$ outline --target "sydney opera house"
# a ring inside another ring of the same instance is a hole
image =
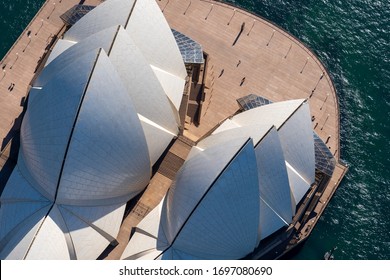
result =
[[[185,163],[179,171],[171,188],[159,207],[155,209],[140,223],[123,256],[126,259],[241,259],[256,249],[261,240],[291,223],[297,205],[314,181],[314,148],[313,135],[311,130],[309,109],[302,99],[268,105],[242,113],[225,122],[210,136],[199,142],[191,151]]]
[[[0,259],[96,259],[110,246],[115,246],[118,233],[125,214],[126,205],[147,187],[153,175],[153,168],[180,133],[182,120],[179,113],[188,75],[183,54],[172,31],[154,0],[107,0],[73,23],[55,45],[42,70],[33,82],[28,98],[28,106],[21,126],[19,154],[16,165],[1,196],[0,221]],[[264,104],[243,110],[223,121],[207,136],[195,143],[184,163],[178,171],[169,190],[159,204],[135,227],[121,259],[242,259],[262,247],[263,241],[288,228],[296,215],[297,207],[314,183],[317,160],[309,105],[304,98]]]

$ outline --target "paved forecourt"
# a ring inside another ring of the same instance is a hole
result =
[[[339,111],[336,93],[328,74],[322,64],[310,50],[288,33],[264,19],[242,10],[216,1],[194,0],[163,0],[157,1],[171,27],[185,34],[201,44],[210,59],[208,64],[205,94],[205,101],[202,107],[200,125],[196,127],[193,123],[186,132],[186,136],[194,140],[202,136],[221,121],[236,112],[239,108],[236,99],[252,93],[265,97],[273,101],[278,101],[303,98],[308,98],[313,118],[313,127],[319,136],[326,142],[337,159],[339,158]],[[244,22],[243,30],[237,39]]]

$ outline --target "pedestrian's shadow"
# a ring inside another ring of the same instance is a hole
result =
[[[12,127],[7,134],[3,139],[0,150],[0,163],[5,160],[6,160],[3,166],[0,170],[0,196],[17,162],[20,144],[20,130],[22,121],[26,110],[25,101],[26,99],[23,97],[20,105],[23,106],[23,110],[20,114],[15,120]]]
[[[2,143],[0,149],[0,151],[2,151],[14,136],[19,133],[21,125],[25,111],[25,105],[24,108],[20,115],[15,119],[13,125],[5,137],[3,138]],[[21,106],[23,106],[25,98],[23,97],[21,101]]]
[[[0,170],[0,195],[1,195],[4,189],[7,182],[10,177],[13,170],[16,165],[19,151],[20,143],[20,137],[19,130],[13,137],[6,148],[2,150],[2,154],[0,154],[2,158],[0,160],[2,160],[5,155],[8,157],[2,168]]]

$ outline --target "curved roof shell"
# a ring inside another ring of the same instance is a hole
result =
[[[96,259],[109,244],[115,241],[123,216],[126,202],[145,188],[149,182],[152,167],[178,132],[179,121],[176,103],[180,104],[186,74],[184,65],[177,47],[171,48],[171,40],[164,38],[168,44],[163,52],[150,54],[150,50],[142,50],[150,43],[156,44],[167,34],[173,36],[158,7],[153,1],[124,1],[110,0],[95,8],[72,27],[58,43],[49,57],[48,62],[30,90],[28,108],[21,129],[21,145],[17,164],[1,197],[0,220],[0,255],[2,259]],[[126,31],[131,18],[132,28],[144,27],[140,39]],[[177,81],[167,94],[166,83]],[[150,19],[141,13],[155,17],[152,26],[148,27]],[[172,65],[163,65],[170,57],[175,61]],[[157,78],[157,72],[163,72],[165,77],[175,78]],[[142,42],[144,35],[150,41]],[[143,3],[138,7],[133,5],[137,2]],[[170,56],[158,58],[168,52]]]
[[[292,188],[294,199],[297,205],[315,180],[315,155],[314,144],[309,105],[302,99],[299,100],[292,100],[274,103],[248,110],[233,117],[222,124],[214,133],[237,127],[244,127],[253,124],[260,123],[264,125],[274,125],[277,130],[285,159],[291,188]]]
[[[89,52],[64,66],[62,73],[51,78],[30,103],[22,125],[21,134],[21,155],[37,189],[41,187],[51,200],[57,199],[59,203],[76,204],[94,204],[94,201],[103,200],[109,204],[111,200],[125,202],[145,187],[149,181],[151,169],[147,144],[138,116],[131,99],[114,67],[103,50]],[[79,75],[72,75],[76,69]],[[55,59],[52,63],[58,63]]]
[[[295,165],[312,156],[313,137],[302,141],[309,144],[298,151],[292,151],[288,146],[297,147],[288,142],[300,137],[306,137],[307,131],[311,131],[310,115],[305,100],[294,100],[266,105],[237,115],[227,120],[209,136],[198,143],[191,151],[161,205],[151,212],[139,225],[122,256],[126,259],[237,259],[245,257],[258,247],[261,241],[282,228],[290,225],[295,214],[295,208],[310,186],[303,178],[305,185],[297,191],[296,187],[299,182],[294,181],[289,172],[293,169],[302,178],[296,169],[314,173],[315,163],[311,161],[294,169],[287,159]],[[287,130],[297,129],[298,120],[303,122],[298,124],[300,129],[292,132]]]
[[[103,3],[80,19],[65,35],[64,39],[69,41],[78,42],[98,32],[110,27],[120,25],[124,27],[145,58],[152,68],[173,105],[178,110],[181,102],[182,92],[187,74],[180,52],[171,30],[157,4],[154,0],[144,0],[140,1],[130,0],[110,0]],[[95,18],[99,18],[98,22]]]
[[[162,227],[172,250],[184,252],[193,258],[206,259],[233,259],[245,256],[250,249],[255,247],[257,242],[257,230],[259,221],[258,210],[259,205],[258,196],[258,190],[255,157],[252,140],[245,138],[228,141],[225,145],[216,145],[190,157],[178,174],[173,185],[167,195],[162,214]],[[207,170],[203,166],[208,166]]]

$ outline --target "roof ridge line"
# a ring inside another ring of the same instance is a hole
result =
[[[107,53],[108,58],[109,57],[114,46],[119,32],[121,27],[121,25],[118,25],[117,28],[116,32],[112,40],[111,45]]]
[[[77,260],[77,258],[76,249],[74,245],[72,236],[71,235],[67,224],[59,206],[60,205],[58,205],[54,203],[53,208],[55,204],[57,209],[62,220],[62,223],[65,228],[66,228],[66,232],[63,232],[68,250],[69,255],[71,260]]]
[[[134,10],[137,3],[137,0],[134,0],[134,2],[129,14],[128,18],[127,19],[124,28],[125,26],[125,30],[126,29],[128,25],[132,14]]]
[[[287,117],[279,127],[278,129],[277,127],[277,131],[279,131],[291,118],[303,105],[305,102],[305,100],[303,100],[297,108]],[[301,99],[296,99],[299,100]],[[275,104],[277,103],[272,103]]]
[[[90,221],[82,217],[76,213],[66,207],[71,205],[60,205],[62,210],[63,209],[69,212],[69,213],[77,218],[88,225],[92,228],[102,236],[110,242],[112,242],[116,240],[114,237],[102,229],[95,225]]]
[[[164,254],[164,253],[172,247],[178,237],[190,218],[207,195],[211,189],[215,186],[215,184],[218,180],[231,164],[237,157],[239,154],[244,148],[244,147],[253,139],[249,137],[241,146],[234,155],[219,173],[210,185],[208,189],[206,191],[201,197],[184,222],[177,233],[176,234],[173,240],[169,246],[156,257],[157,258]]]
[[[262,200],[272,211],[273,212],[287,225],[291,224],[289,223],[280,215],[279,214],[261,195],[260,194],[260,200]]]
[[[99,48],[92,68],[85,87],[81,97],[73,123],[69,137],[67,143],[60,170],[57,183],[56,190],[54,197],[54,203],[56,202],[60,186],[60,184],[65,165],[66,160],[70,146],[72,138],[81,109],[87,91],[92,78],[94,72],[101,53],[102,53],[102,48]]]
[[[44,206],[40,208],[33,212],[33,214],[28,216],[15,226],[1,239],[0,240],[0,252],[2,251],[8,242],[14,235],[15,233],[19,231],[19,228],[23,226],[25,221],[26,221],[31,218],[30,217],[34,215],[46,207],[53,203],[49,201],[48,201],[47,205]],[[33,239],[28,247],[28,248],[25,255],[24,254],[23,260],[26,257],[28,252],[39,229],[38,229]],[[50,206],[50,209],[47,211],[49,212],[51,208]]]

